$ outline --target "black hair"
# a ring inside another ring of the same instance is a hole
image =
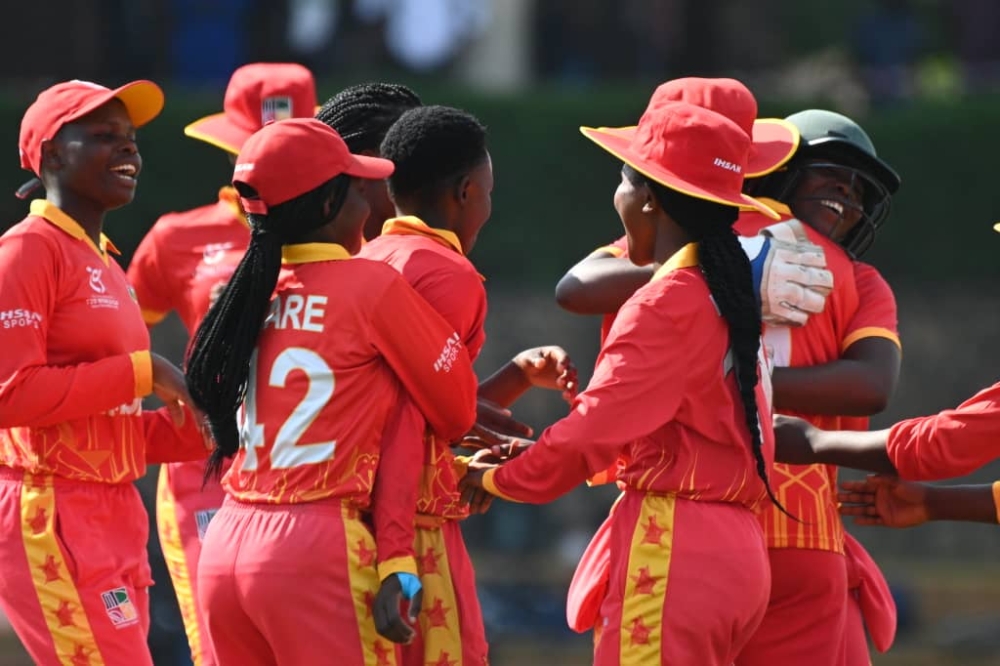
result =
[[[387,133],[381,145],[380,155],[395,162],[395,170],[388,180],[389,191],[395,197],[416,197],[426,202],[434,198],[457,178],[468,173],[487,159],[486,128],[476,117],[460,109],[436,105],[415,108],[405,112]]]
[[[739,242],[733,226],[739,215],[738,208],[690,196],[671,189],[648,178],[626,164],[622,173],[635,185],[646,185],[664,210],[699,246],[699,263],[713,299],[728,327],[735,379],[742,400],[746,422],[751,439],[751,450],[756,463],[757,474],[763,482],[768,496],[783,512],[788,513],[774,495],[769,482],[767,466],[762,450],[762,436],[755,391],[758,380],[758,357],[762,325],[761,313],[754,287],[750,263]]]
[[[220,475],[223,459],[231,457],[238,451],[240,438],[237,423],[237,411],[245,396],[249,379],[249,363],[261,333],[280,271],[282,246],[299,241],[307,234],[323,226],[336,216],[347,197],[351,179],[348,175],[340,175],[312,190],[284,203],[271,207],[266,215],[247,214],[252,231],[250,243],[232,277],[195,332],[189,354],[185,376],[188,389],[194,403],[207,417],[216,445],[208,461],[206,479]],[[242,198],[254,198],[257,192],[245,184],[235,183]],[[332,202],[328,214],[324,214],[325,203]]]
[[[405,111],[421,106],[422,102],[416,93],[405,85],[377,82],[349,86],[329,99],[316,114],[316,118],[339,133],[353,154],[366,150],[377,151],[388,130]]]

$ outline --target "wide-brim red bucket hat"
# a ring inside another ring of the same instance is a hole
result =
[[[752,139],[737,123],[720,113],[685,102],[668,102],[648,109],[632,132],[623,132],[622,129],[581,127],[581,132],[596,144],[650,179],[678,192],[697,198],[743,209],[756,210],[773,219],[780,219],[779,215],[765,204],[742,192],[743,180],[747,169]]]
[[[790,122],[776,118],[757,119],[758,105],[751,91],[739,80],[728,78],[685,77],[668,81],[658,86],[654,91],[647,106],[647,112],[668,103],[685,102],[714,111],[730,119],[751,136],[752,142],[744,178],[762,177],[776,170],[788,162],[798,149],[800,138],[797,128]],[[609,133],[618,133],[629,140],[636,129],[632,126],[623,128],[600,128]]]

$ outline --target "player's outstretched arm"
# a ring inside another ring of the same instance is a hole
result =
[[[826,431],[819,429],[802,419],[781,415],[774,415],[775,446],[775,461],[789,464],[830,464],[881,473],[895,474],[896,470],[890,459],[886,447],[890,430],[870,431]]]
[[[618,256],[607,250],[601,249],[592,253],[572,267],[558,282],[555,292],[556,301],[561,308],[576,314],[607,314],[616,312],[635,291],[650,280],[658,265],[636,266],[625,257]]]
[[[504,408],[512,404],[531,387],[535,387],[561,391],[565,400],[570,403],[577,393],[577,370],[568,353],[559,346],[543,346],[522,351],[487,379],[479,383],[478,396],[481,401],[485,399]]]
[[[856,524],[901,528],[910,527],[929,521],[950,520],[998,524],[997,501],[1000,497],[1000,482],[992,484],[953,486],[934,486],[922,483],[905,481],[893,476],[873,475],[861,481],[842,482],[838,497],[841,515],[853,516]]]

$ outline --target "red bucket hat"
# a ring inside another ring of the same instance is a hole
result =
[[[54,85],[41,92],[23,116],[20,129],[19,144],[21,167],[40,176],[41,150],[42,143],[52,139],[63,125],[70,123],[86,115],[114,99],[119,99],[124,105],[134,126],[138,128],[148,123],[160,113],[164,104],[164,94],[158,85],[148,80],[138,80],[113,89],[89,81],[74,80]]]
[[[340,174],[369,179],[384,179],[393,173],[394,165],[390,160],[352,154],[339,134],[323,122],[312,118],[297,118],[270,123],[246,140],[234,166],[233,183],[243,183],[255,189],[259,197],[251,199],[241,198],[244,209],[247,213],[266,214],[268,208],[286,202],[314,189]]]
[[[779,219],[779,215],[765,204],[741,192],[752,140],[741,127],[727,117],[706,108],[683,102],[668,102],[647,110],[636,127],[629,133],[609,131],[605,128],[580,127],[582,133],[601,147],[649,178],[669,188],[694,197],[744,209],[754,209],[774,219]]]
[[[757,119],[758,105],[751,91],[740,81],[729,78],[710,78],[686,77],[665,82],[655,89],[645,112],[673,102],[684,102],[708,109],[727,117],[741,127],[753,139],[744,178],[759,177],[775,171],[790,160],[799,146],[800,134],[792,123],[776,118]],[[618,133],[630,138],[636,127],[622,128],[601,128],[611,133]]]
[[[184,127],[185,135],[208,143],[233,154],[239,153],[244,142],[255,132],[269,122],[291,118],[304,118],[314,116],[317,106],[317,97],[314,77],[306,67],[293,63],[253,63],[238,68],[232,75],[225,94],[223,112],[204,117]]]

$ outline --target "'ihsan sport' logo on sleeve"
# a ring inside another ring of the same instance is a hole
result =
[[[41,314],[30,310],[19,308],[4,311],[0,311],[0,328],[4,329],[27,328],[39,329],[43,318]]]
[[[450,371],[462,347],[462,343],[457,333],[453,333],[447,340],[443,349],[437,360],[435,361],[434,366],[435,371],[448,373]]]

